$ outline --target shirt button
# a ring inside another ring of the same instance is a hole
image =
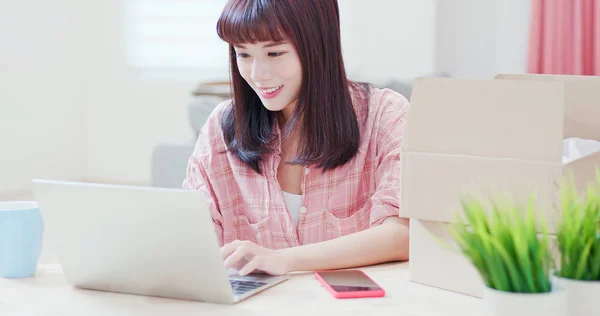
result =
[[[308,175],[310,173],[310,169],[308,168],[306,168],[305,171],[305,175]]]
[[[299,209],[300,213],[305,214],[307,210],[306,207],[302,207]]]

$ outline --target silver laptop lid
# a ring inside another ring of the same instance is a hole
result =
[[[224,303],[234,302],[232,290],[220,254],[220,249],[204,194],[200,191],[42,180],[33,180],[34,197],[39,203],[46,230],[46,241],[53,244],[67,281],[76,287],[117,292]]]

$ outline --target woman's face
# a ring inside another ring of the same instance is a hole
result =
[[[300,91],[302,79],[302,69],[300,60],[297,52],[294,46],[289,42],[260,42],[253,44],[240,44],[234,46],[236,54],[238,69],[241,75],[259,96],[264,106],[271,111],[282,111],[286,119],[290,117],[295,107]]]

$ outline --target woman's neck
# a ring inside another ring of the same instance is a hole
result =
[[[287,137],[282,138],[281,149],[284,156],[289,159],[293,158],[296,154],[298,144],[299,136],[299,132],[301,123],[297,121],[293,129]],[[285,129],[287,123],[289,123],[290,118],[286,118],[284,113],[280,112],[277,116],[278,123],[281,131],[284,132],[284,127]]]
[[[284,124],[288,122],[291,118],[293,115],[294,111],[294,107],[290,105],[281,110],[281,115],[280,115],[283,121],[282,123]]]
[[[289,123],[293,115],[293,112],[289,113],[286,113],[287,108],[286,108],[282,110],[276,115],[280,128],[283,130],[285,126]],[[298,132],[301,128],[302,123],[300,119],[294,124],[293,131],[292,130],[288,138],[295,138],[298,134]]]

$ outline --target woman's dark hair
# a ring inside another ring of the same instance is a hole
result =
[[[346,76],[342,54],[340,32],[338,0],[230,0],[226,5],[217,23],[217,32],[220,38],[230,44],[230,65],[233,96],[231,107],[225,112],[222,123],[224,138],[228,148],[240,159],[258,173],[261,173],[260,163],[264,155],[270,153],[276,136],[273,127],[276,117],[275,113],[266,109],[255,92],[239,73],[234,45],[269,41],[278,42],[289,40],[296,48],[301,63],[303,76],[297,105],[293,114],[284,128],[283,137],[288,137],[295,125],[300,123],[298,151],[296,158],[290,163],[302,165],[315,165],[325,171],[344,165],[357,154],[360,143],[360,133],[356,113],[352,102],[351,91],[364,94],[357,97],[357,102],[366,100],[367,86],[349,81]]]

